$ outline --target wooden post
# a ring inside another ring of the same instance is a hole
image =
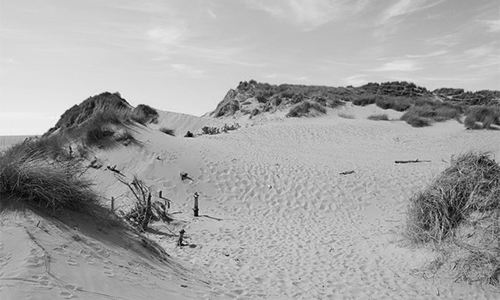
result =
[[[151,217],[151,193],[149,193],[146,206],[146,211],[144,217],[143,223],[142,226],[142,230],[145,231],[146,231],[147,227],[149,223],[149,221]]]
[[[114,205],[115,199],[113,196],[111,199],[111,212],[114,213]]]
[[[162,191],[160,189],[159,194],[159,198],[162,198]]]
[[[198,199],[199,195],[196,191],[194,194],[194,207],[193,212],[194,210],[194,216],[197,217],[198,217],[199,208],[198,207]]]
[[[179,238],[177,242],[177,246],[182,247],[183,245],[183,239],[185,231],[183,228],[180,232]]]

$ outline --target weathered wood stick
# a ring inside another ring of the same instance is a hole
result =
[[[193,210],[194,212],[194,216],[197,217],[199,216],[198,200],[199,194],[196,192],[195,191],[194,198],[194,206]]]
[[[395,161],[395,163],[403,164],[408,163],[417,163],[428,162],[432,162],[429,160],[422,160],[416,159],[418,160],[409,160],[399,161]]]

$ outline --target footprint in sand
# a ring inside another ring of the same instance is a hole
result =
[[[77,285],[73,284],[68,284],[64,286],[67,289],[73,291],[82,291],[83,289],[83,288]]]
[[[2,266],[2,267],[6,265],[11,258],[12,255],[9,253],[3,253],[1,254],[0,255],[0,266]]]
[[[60,293],[61,294],[59,295],[65,299],[70,299],[75,297],[75,295],[70,292],[66,291],[64,291]]]
[[[43,277],[42,278],[42,279],[38,281],[38,283],[41,288],[48,289],[52,289],[57,285],[51,281]]]
[[[114,277],[113,269],[109,267],[106,267],[105,265],[104,269],[103,274],[109,277]]]
[[[71,266],[78,266],[78,263],[74,260],[70,258],[70,259],[67,260],[66,263]]]

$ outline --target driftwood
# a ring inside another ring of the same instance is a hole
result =
[[[182,172],[180,173],[181,179],[181,181],[183,181],[187,179],[188,180],[195,181],[190,177],[189,177],[188,173]]]
[[[349,171],[341,172],[340,175],[347,175],[355,173],[355,172],[356,171],[353,170]]]
[[[428,162],[432,162],[429,160],[422,160],[416,159],[418,160],[409,160],[399,161],[395,161],[395,163],[403,164],[410,163],[417,163]]]

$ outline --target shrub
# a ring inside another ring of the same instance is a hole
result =
[[[40,207],[56,210],[61,208],[92,213],[99,207],[98,198],[95,192],[91,189],[92,183],[83,177],[84,168],[77,160],[71,160],[59,161],[51,159],[43,149],[38,149],[34,150],[26,144],[21,144],[4,153],[0,158],[0,194],[7,196],[11,196],[18,197],[22,200]],[[2,211],[6,203],[2,199]]]
[[[254,108],[251,113],[251,117],[258,115],[260,112],[260,110],[256,108]]]
[[[370,120],[383,120],[388,121],[389,119],[387,114],[373,114],[375,115],[371,115],[367,118]]]
[[[161,127],[159,130],[164,133],[171,136],[175,136],[175,131],[172,129],[167,128],[165,127]]]
[[[159,115],[157,111],[149,106],[148,105],[140,104],[132,110],[131,119],[143,125],[145,125],[149,123],[157,123],[158,121]]]
[[[204,126],[202,129],[202,134],[209,135],[221,134],[220,133],[220,129],[216,127],[214,127]]]
[[[500,218],[500,166],[488,154],[474,153],[468,153],[452,159],[449,167],[445,170],[423,191],[419,192],[411,197],[406,216],[406,223],[403,234],[412,244],[419,244],[433,242],[439,251],[445,251],[442,258],[444,261],[453,260],[453,269],[459,279],[471,281],[479,280],[498,285],[500,272],[500,229],[498,225]]]
[[[184,137],[190,138],[194,137],[193,133],[189,131],[188,130]]]
[[[290,110],[286,115],[286,117],[300,117],[305,116],[311,113],[311,110],[314,110],[322,114],[326,114],[326,109],[318,103],[306,101],[304,101],[299,104],[290,109]]]

